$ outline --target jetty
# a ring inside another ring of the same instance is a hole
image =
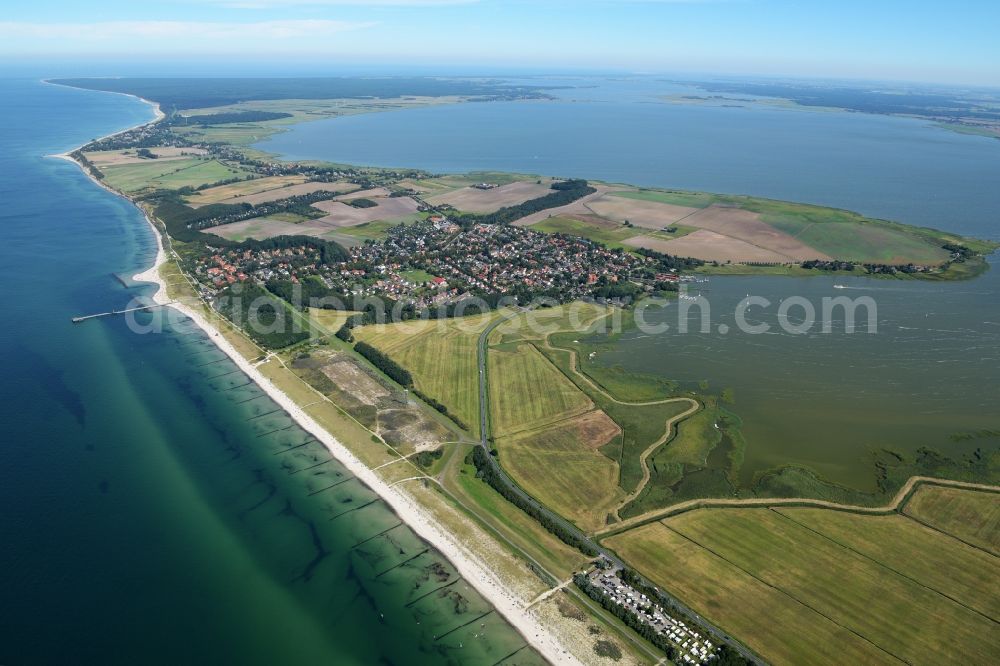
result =
[[[115,315],[119,315],[141,311],[149,311],[157,308],[166,307],[175,304],[175,300],[170,302],[159,304],[152,304],[143,306],[87,315],[72,317],[71,321],[75,324],[91,319]]]

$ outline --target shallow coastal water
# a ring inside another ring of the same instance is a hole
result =
[[[9,80],[0,82],[0,181],[0,273],[6,315],[0,338],[5,367],[0,399],[0,535],[0,663],[239,663],[243,664],[540,663],[538,657],[441,555],[422,542],[374,495],[292,422],[190,323],[181,323],[160,335],[135,335],[119,317],[71,325],[70,316],[119,308],[147,288],[124,289],[119,279],[149,266],[156,251],[153,235],[133,205],[96,187],[72,164],[42,157],[151,117],[150,107],[128,98]]]
[[[724,108],[665,104],[658,97],[667,93],[703,94],[649,78],[549,80],[573,88],[554,91],[560,101],[462,105],[348,117],[303,124],[258,146],[292,157],[457,172],[480,169],[585,177],[641,185],[747,194],[842,207],[870,215],[992,239],[1000,239],[1000,140],[957,134],[920,120],[838,112],[796,111],[771,107]],[[861,279],[737,277],[715,278],[690,290],[707,298],[712,310],[710,332],[676,335],[677,310],[658,315],[676,326],[666,335],[626,334],[610,350],[602,350],[593,362],[659,374],[695,391],[704,379],[713,393],[732,388],[748,445],[741,475],[744,485],[758,472],[791,462],[809,466],[831,480],[870,492],[876,473],[867,454],[884,447],[908,454],[927,444],[956,457],[978,444],[996,446],[996,440],[953,441],[953,435],[1000,427],[1000,276],[995,269],[969,282],[937,283]],[[783,298],[804,297],[820,312],[823,297],[870,296],[878,306],[879,334],[843,334],[842,318],[834,321],[834,334],[789,335],[779,328],[778,310]],[[733,323],[736,305],[749,294],[767,297],[774,305],[750,314],[773,325],[768,335],[742,335]],[[718,333],[720,323],[731,328],[726,336]]]

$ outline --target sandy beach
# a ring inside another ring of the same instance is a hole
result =
[[[502,616],[521,633],[525,640],[547,660],[555,664],[582,664],[560,640],[529,614],[525,607],[527,601],[516,597],[490,567],[459,541],[457,537],[438,527],[429,512],[404,492],[384,482],[330,433],[317,423],[235,349],[216,327],[197,310],[184,303],[169,301],[166,284],[159,274],[159,268],[168,260],[160,230],[145,212],[137,206],[154,233],[157,244],[156,260],[153,266],[132,276],[135,281],[154,283],[158,289],[150,296],[155,303],[164,304],[188,317],[248,376],[256,383],[305,430],[326,446],[333,456],[382,498],[412,530],[445,556],[468,582],[493,605]],[[71,156],[78,148],[67,152],[49,156],[70,161],[77,165],[91,181],[113,194],[131,200],[92,176],[87,168]],[[148,100],[142,100],[154,108],[157,121],[164,116],[158,105]],[[107,136],[115,136],[132,128]]]

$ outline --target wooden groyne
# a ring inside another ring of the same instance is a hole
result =
[[[174,304],[173,300],[172,302],[160,304],[152,304],[138,307],[93,314],[74,317],[71,319],[72,323],[79,323],[91,319],[115,315],[119,315],[141,311],[149,311],[157,308],[166,307]]]

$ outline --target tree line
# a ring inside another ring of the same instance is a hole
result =
[[[355,343],[354,349],[373,364],[377,368],[385,374],[391,379],[405,388],[410,388],[413,384],[412,376],[409,371],[401,366],[385,354],[371,345],[362,341]]]
[[[290,113],[281,112],[255,111],[242,111],[240,112],[227,112],[215,114],[211,114],[184,116],[177,114],[171,116],[168,123],[177,126],[198,125],[203,126],[223,124],[260,122],[294,117]]]
[[[455,222],[464,228],[468,228],[475,224],[508,224],[539,211],[566,205],[583,197],[598,191],[589,185],[587,181],[582,179],[574,179],[551,184],[552,192],[537,198],[526,201],[516,205],[501,208],[495,212],[481,215],[467,214],[448,216]]]
[[[573,579],[574,583],[586,594],[656,647],[666,653],[668,659],[674,661],[679,657],[678,650],[668,637],[657,632],[654,626],[645,621],[635,612],[621,605],[615,603],[603,589],[593,583],[585,573],[575,573]],[[719,646],[715,659],[711,663],[715,666],[751,666],[757,663],[744,657],[737,651],[724,643]],[[662,594],[649,595],[649,590],[626,579],[625,572],[630,570],[626,568],[619,573],[623,582],[651,598],[663,601]],[[682,615],[681,619],[697,626],[691,619]]]
[[[599,553],[595,547],[580,536],[578,532],[568,529],[561,523],[553,519],[538,503],[531,500],[516,490],[511,482],[501,475],[497,468],[498,464],[482,446],[476,446],[472,453],[472,461],[477,470],[477,476],[491,486],[507,500],[536,520],[551,533],[565,543],[589,556],[595,556]]]

